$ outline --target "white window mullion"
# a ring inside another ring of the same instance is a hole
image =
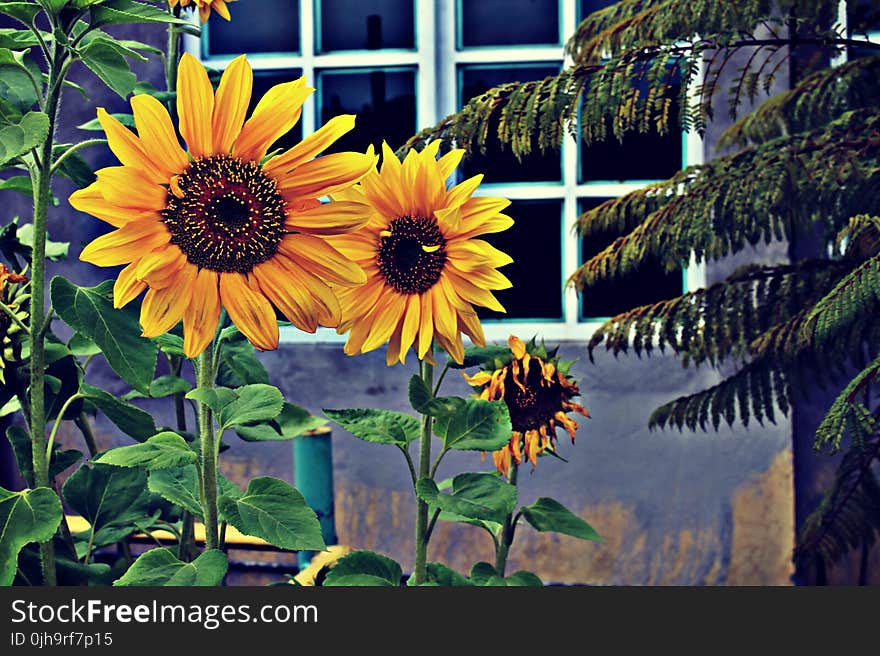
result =
[[[416,131],[423,127],[436,124],[441,117],[438,113],[438,108],[434,98],[437,93],[439,63],[437,57],[436,41],[438,37],[435,30],[438,18],[434,0],[417,0],[415,8],[416,15],[415,20],[418,73],[416,83],[416,95],[417,99],[416,116]]]
[[[301,64],[302,73],[305,77],[307,85],[315,87],[317,82],[314,62],[315,44],[314,27],[315,23],[314,10],[314,0],[299,0],[300,12],[300,30]],[[320,119],[317,115],[317,101],[315,92],[304,102],[301,120],[302,121],[303,137],[313,133],[319,126]]]

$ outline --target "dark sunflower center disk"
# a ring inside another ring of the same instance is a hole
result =
[[[403,294],[418,294],[426,292],[438,281],[446,263],[446,241],[434,219],[421,217],[400,217],[391,221],[389,228],[390,235],[382,236],[377,253],[377,262],[380,272],[391,287]]]
[[[273,257],[285,232],[285,201],[278,191],[276,181],[264,174],[256,163],[224,155],[195,160],[177,180],[183,197],[169,193],[166,207],[162,212],[163,219],[172,236],[170,241],[181,249],[190,263],[219,272],[234,272],[247,273],[256,265]]]
[[[505,400],[508,406],[513,430],[521,432],[537,429],[548,424],[557,412],[564,410],[563,403],[567,397],[567,390],[556,380],[542,385],[541,364],[533,359],[530,363],[530,367],[523,390],[513,379],[513,373],[509,369],[505,381]]]

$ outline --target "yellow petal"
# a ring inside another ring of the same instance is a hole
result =
[[[458,295],[467,302],[487,308],[497,312],[505,312],[505,310],[491,292],[475,285],[459,275],[455,273],[453,267],[447,267],[442,275],[448,276],[451,283]]]
[[[441,177],[445,180],[450,177],[460,163],[465,153],[464,149],[453,149],[441,157],[438,161],[438,166]]]
[[[317,237],[303,234],[292,234],[285,237],[278,246],[278,251],[295,262],[301,267],[312,272],[321,278],[329,282],[346,286],[363,284],[366,280],[366,275],[358,265],[347,258],[325,241]]]
[[[330,154],[307,162],[285,177],[279,180],[279,189],[286,200],[294,200],[300,198],[316,198],[334,193],[350,186],[359,181],[371,171],[375,165],[375,157],[352,152]]]
[[[331,118],[326,124],[284,153],[269,160],[263,168],[265,172],[271,174],[275,172],[282,174],[289,172],[299,166],[312,159],[329,147],[342,136],[353,129],[355,125],[355,115],[344,114]]]
[[[178,65],[177,106],[180,132],[186,143],[191,156],[195,158],[205,157],[213,154],[212,131],[212,119],[214,107],[214,92],[205,68],[197,59],[188,53],[184,53]]]
[[[509,335],[508,344],[513,354],[516,359],[522,359],[526,354],[526,347],[523,341],[519,338],[513,335]]]
[[[480,387],[489,383],[492,377],[491,373],[484,371],[480,371],[470,376],[466,373],[462,371],[462,375],[467,383],[474,387]]]
[[[303,103],[315,89],[305,86],[305,78],[301,77],[297,80],[276,85],[269,89],[257,104],[251,117],[245,123],[232,151],[242,159],[260,161],[265,155],[270,145],[291,129],[299,119]]]
[[[334,201],[300,212],[290,212],[285,223],[286,230],[293,232],[300,232],[315,235],[337,235],[352,231],[365,225],[368,221],[373,211],[369,205],[347,201]]]
[[[233,322],[254,346],[261,350],[273,350],[278,347],[279,339],[278,324],[271,303],[260,293],[254,290],[244,275],[239,273],[224,273],[219,276],[221,301]]]
[[[401,363],[405,363],[405,358],[407,353],[414,342],[420,323],[420,310],[421,304],[419,295],[413,294],[408,297],[400,333],[400,354],[399,359]]]
[[[155,210],[137,210],[127,207],[118,206],[106,200],[100,190],[100,185],[96,182],[85,188],[75,191],[68,199],[71,206],[80,211],[87,213],[100,219],[115,227],[120,227],[134,220],[150,218],[157,222],[161,221],[160,216]]]
[[[475,239],[469,240],[454,240],[449,242],[447,246],[447,257],[460,271],[471,271],[477,268],[486,266],[494,268],[512,263],[513,259],[507,254],[497,249],[486,241]]]
[[[192,285],[196,275],[196,267],[188,264],[177,275],[177,280],[175,284],[166,288],[160,289],[151,288],[145,296],[141,309],[140,322],[143,329],[143,336],[150,338],[164,334],[173,328],[183,317],[185,311],[192,301],[200,302],[200,299],[193,299],[192,292]]]
[[[406,350],[401,348],[401,334],[403,317],[401,319],[390,337],[386,354],[386,366],[392,366],[400,360],[402,362],[405,357]]]
[[[388,340],[398,323],[404,310],[405,296],[394,292],[382,300],[384,304],[378,308],[374,316],[369,336],[362,346],[362,351],[366,352],[376,349]]]
[[[314,334],[318,325],[318,316],[311,296],[306,289],[296,283],[296,279],[292,276],[274,258],[254,267],[253,273],[259,284],[260,288],[270,301],[299,329]]]
[[[464,354],[464,348],[461,336],[457,331],[455,337],[452,339],[448,339],[440,333],[436,333],[435,337],[438,343],[456,362],[460,364],[463,362]]]
[[[473,343],[477,346],[485,346],[485,337],[480,320],[476,312],[457,310],[459,327],[463,332],[469,336]]]
[[[446,300],[445,296],[439,286],[436,286],[428,292],[432,298],[434,324],[437,333],[449,339],[453,339],[457,332],[457,319],[455,311]]]
[[[112,266],[130,263],[141,256],[146,251],[151,250],[168,243],[170,239],[170,233],[162,223],[147,219],[130,222],[118,229],[99,237],[86,246],[80,254],[80,259],[98,266]]]
[[[202,353],[212,341],[217,328],[221,309],[218,285],[218,274],[208,269],[199,269],[192,285],[192,301],[185,310],[183,317],[184,337],[184,352],[188,358],[193,359]]]
[[[114,284],[113,297],[113,303],[115,308],[120,308],[126,305],[140,294],[147,287],[146,284],[138,280],[135,276],[136,262],[128,265],[120,271]]]
[[[168,245],[164,247],[154,250],[143,257],[138,264],[136,271],[136,275],[138,279],[145,282],[152,288],[163,288],[177,283],[177,274],[187,262],[186,258],[177,245]]]
[[[224,0],[212,0],[212,8],[223,18],[228,21],[232,19],[229,11]]]
[[[95,172],[97,179],[97,187],[108,202],[115,205],[145,211],[154,211],[163,209],[166,205],[167,199],[167,190],[158,184],[149,180],[139,169],[124,166],[102,168]]]
[[[484,177],[483,174],[478,174],[466,180],[465,180],[454,187],[447,193],[445,205],[446,208],[459,207],[469,200],[478,187]]]
[[[284,267],[287,273],[291,278],[292,284],[307,292],[309,296],[306,302],[313,312],[317,312],[318,324],[329,327],[337,327],[341,320],[341,309],[338,298],[328,285],[317,276],[304,269],[294,262],[279,254],[276,259],[280,265]]]
[[[241,55],[232,61],[225,69],[218,87],[214,103],[212,120],[213,138],[213,152],[218,153],[228,153],[241,131],[246,116],[247,108],[251,97],[253,82],[253,74],[252,69],[245,56]]]
[[[500,290],[512,288],[512,282],[505,276],[494,269],[485,267],[481,267],[466,271],[467,279],[473,284],[484,289],[491,290]],[[454,270],[454,263],[452,267],[446,267]]]
[[[434,336],[433,311],[433,303],[430,293],[420,294],[420,306],[421,308],[420,317],[418,347],[417,354],[420,359],[424,359],[426,353],[429,353]]]
[[[123,165],[139,169],[153,182],[167,182],[171,172],[164,164],[154,161],[139,138],[112,116],[102,107],[97,107],[97,114],[98,120],[107,138],[109,148]]]
[[[145,94],[139,94],[131,98],[130,102],[139,137],[144,146],[146,152],[157,162],[162,162],[169,171],[176,172],[181,172],[187,167],[189,160],[178,142],[174,127],[167,110],[162,103],[152,96]]]

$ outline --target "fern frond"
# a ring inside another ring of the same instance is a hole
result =
[[[864,443],[865,437],[874,434],[877,430],[877,421],[866,406],[861,401],[859,396],[868,386],[874,382],[880,372],[880,357],[878,357],[859,372],[833,402],[816,432],[814,447],[817,451],[827,447],[832,453],[839,449],[843,436],[849,431],[855,444]]]
[[[880,484],[873,470],[880,455],[880,440],[875,438],[861,446],[853,446],[843,457],[835,475],[834,481],[817,508],[804,522],[794,552],[794,560],[805,564],[819,557],[827,564],[833,564],[853,548],[873,545],[880,530]]]
[[[826,235],[836,234],[850,217],[854,207],[866,213],[880,214],[880,194],[875,193],[880,179],[880,113],[876,110],[851,111],[824,128],[788,138],[779,138],[680,172],[669,180],[606,202],[580,216],[576,225],[584,235],[623,230],[636,218],[640,208],[655,208],[636,227],[578,268],[568,281],[581,291],[597,281],[623,276],[631,272],[646,258],[656,258],[672,271],[691,261],[715,260],[758,243],[791,237],[801,231],[812,230],[813,221],[823,223]]]
[[[751,143],[760,143],[776,138],[816,129],[839,117],[847,111],[880,106],[880,55],[855,59],[835,68],[821,69],[801,80],[793,89],[773,96],[758,108],[730,126],[718,140],[718,148],[722,149],[733,146],[744,147]]]
[[[643,352],[650,354],[655,347],[664,352],[667,346],[675,353],[683,356],[682,365],[708,363],[715,367],[729,358],[743,358],[747,356],[750,343],[772,327],[786,321],[827,293],[849,268],[845,263],[829,260],[809,260],[794,265],[754,266],[742,269],[723,281],[672,299],[633,309],[611,318],[595,331],[588,345],[589,357],[593,360],[593,351],[602,344],[616,356],[632,347],[639,356]]]

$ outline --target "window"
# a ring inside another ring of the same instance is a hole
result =
[[[564,65],[563,45],[584,15],[614,3],[609,0],[247,0],[248,30],[236,30],[236,22],[210,21],[200,43],[192,39],[189,48],[218,70],[241,52],[246,52],[256,72],[255,91],[304,74],[316,92],[304,106],[300,131],[278,146],[289,145],[339,113],[357,113],[357,128],[334,145],[335,150],[361,150],[384,139],[395,149],[422,127],[432,125],[490,87],[506,82],[538,80],[559,72]],[[583,241],[573,232],[574,221],[585,208],[670,176],[684,164],[700,162],[702,147],[698,137],[632,135],[621,144],[610,142],[585,148],[569,140],[560,152],[534,153],[520,162],[498,143],[487,143],[487,154],[476,153],[462,165],[459,175],[486,174],[478,194],[509,197],[513,204],[507,211],[517,222],[509,231],[485,237],[514,258],[514,263],[501,269],[515,285],[496,294],[508,311],[506,315],[480,310],[489,340],[504,340],[512,331],[525,337],[539,333],[548,340],[585,339],[594,323],[633,304],[667,298],[702,282],[700,268],[668,273],[656,268],[581,299],[563,284],[583,260],[616,237],[610,234],[602,244]],[[317,337],[282,329],[283,341],[344,341],[331,329],[320,329]]]
[[[856,2],[840,2],[839,21],[846,24],[849,37],[857,40],[862,39],[873,42],[880,42],[880,8],[868,0],[860,0]],[[847,47],[846,58],[850,59],[878,54],[876,50],[854,46]]]

